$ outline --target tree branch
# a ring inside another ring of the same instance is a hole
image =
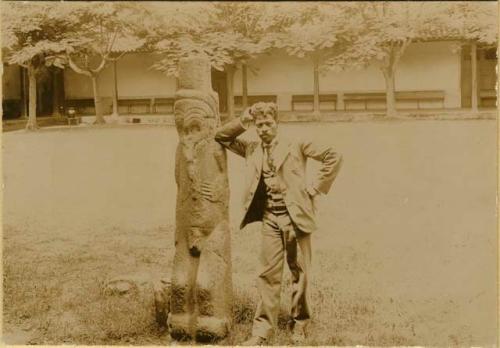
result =
[[[109,58],[108,56],[107,61],[109,61],[114,62],[122,58],[127,52],[123,52],[121,53],[120,53],[118,57],[113,58]]]
[[[83,69],[78,66],[68,54],[67,56],[68,62],[71,69],[76,72],[80,74],[82,74],[86,76],[91,77],[92,75],[90,72]]]
[[[106,56],[104,56],[101,61],[101,62],[97,68],[95,69],[91,69],[92,73],[96,74],[100,72],[105,66],[107,62],[107,60]]]
[[[396,66],[399,62],[407,47],[411,44],[412,40],[408,39],[407,38],[398,48],[397,46],[396,51],[394,54],[394,60],[392,64],[392,66]]]
[[[109,43],[108,48],[107,46],[106,53],[107,53],[111,51],[117,37],[118,33],[118,29],[115,29],[114,34],[113,32],[113,36]]]

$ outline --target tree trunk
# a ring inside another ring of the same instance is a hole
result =
[[[225,68],[226,74],[227,96],[227,113],[228,115],[226,121],[230,120],[234,118],[234,79],[235,67],[232,65],[226,65],[226,70]]]
[[[247,108],[248,106],[248,93],[247,74],[247,65],[248,64],[244,63],[242,65],[242,103],[243,109]]]
[[[118,109],[118,95],[117,76],[117,63],[115,60],[113,63],[113,78],[114,82],[113,87],[113,110],[112,115],[113,117],[117,117],[119,116]]]
[[[313,111],[315,115],[319,115],[320,113],[319,89],[319,61],[317,57],[314,57],[313,60],[314,77],[313,104]]]
[[[28,114],[28,103],[29,101],[27,88],[26,77],[26,70],[25,68],[21,66],[20,69],[20,77],[21,81],[20,85],[21,89],[20,93],[21,97],[20,106],[20,114],[21,118],[26,119]]]
[[[383,73],[385,81],[386,89],[386,117],[396,117],[397,115],[395,95],[395,76],[394,67],[383,68]]]
[[[31,64],[28,67],[29,91],[29,100],[28,119],[26,127],[27,130],[34,130],[38,128],[36,120],[37,95],[37,88],[36,73],[35,69]]]
[[[91,76],[93,89],[94,97],[94,101],[96,117],[94,124],[104,124],[106,123],[104,118],[102,114],[101,99],[98,93],[97,75],[93,75]]]
[[[477,52],[477,45],[474,41],[471,45],[471,85],[472,89],[471,96],[471,103],[472,111],[477,112],[478,110],[479,103],[478,102],[478,75]]]

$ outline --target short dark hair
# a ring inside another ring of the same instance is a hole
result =
[[[270,114],[277,123],[278,121],[278,109],[276,103],[272,102],[259,102],[251,106],[250,112],[251,114],[255,118],[259,116],[262,116]]]

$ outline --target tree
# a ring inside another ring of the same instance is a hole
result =
[[[245,75],[249,61],[270,48],[270,41],[265,39],[269,29],[273,23],[271,16],[266,15],[267,4],[260,3],[215,2],[213,3],[197,3],[195,7],[186,4],[182,7],[177,7],[175,11],[179,15],[175,22],[163,22],[163,38],[157,42],[155,47],[162,53],[163,57],[154,67],[171,75],[176,75],[177,63],[180,58],[196,54],[205,54],[209,56],[213,68],[226,72],[226,80],[228,93],[227,100],[227,111],[230,118],[234,115],[234,74],[240,65]],[[243,78],[244,101],[246,101],[247,92],[247,85],[246,78]],[[169,13],[175,12],[171,6]]]
[[[139,37],[139,30],[136,24],[144,21],[147,13],[140,4],[111,2],[107,3],[101,2],[93,2],[91,3],[78,3],[66,4],[70,9],[68,15],[71,25],[64,33],[61,43],[64,47],[63,54],[53,55],[51,59],[55,65],[63,67],[68,66],[75,72],[89,77],[92,83],[96,116],[95,124],[105,123],[102,110],[102,105],[98,85],[98,76],[108,63],[117,61],[125,54],[136,50],[144,45],[146,39]],[[116,95],[114,102],[116,111]]]
[[[208,18],[206,14],[210,9],[210,5],[205,3],[173,2],[167,2],[163,3],[154,3],[149,6],[154,6],[155,10],[152,17],[151,24],[147,29],[147,44],[148,49],[159,53],[161,58],[151,67],[170,76],[178,77],[178,63],[181,58],[186,58],[193,55],[205,53],[205,49],[198,39],[208,25]]]
[[[319,78],[320,66],[324,64],[329,58],[341,49],[344,40],[340,34],[343,27],[344,19],[341,15],[341,4],[335,4],[335,7],[327,6],[320,3],[312,3],[308,4],[302,4],[291,12],[289,8],[282,7],[282,11],[296,13],[294,18],[288,17],[288,21],[282,26],[278,30],[273,36],[274,46],[280,48],[284,48],[288,54],[300,58],[305,58],[311,61],[313,65],[313,79],[314,113],[319,115]]]
[[[213,64],[215,68],[222,68],[226,73],[228,95],[227,110],[230,118],[234,115],[234,74],[240,65],[242,70],[242,95],[243,107],[247,106],[248,89],[247,72],[250,61],[273,47],[269,37],[273,32],[272,28],[276,25],[276,17],[267,15],[270,5],[263,3],[241,2],[215,2],[213,6],[213,11],[210,17],[208,34],[203,38],[213,50],[207,53],[213,57]]]
[[[497,39],[492,30],[485,30],[485,25],[496,29],[496,16],[491,14],[496,12],[490,9],[488,20],[488,11],[479,3],[439,3],[427,4],[415,2],[380,2],[356,2],[344,5],[343,10],[343,15],[348,21],[350,29],[346,32],[347,44],[342,52],[329,58],[325,65],[330,69],[349,69],[371,65],[377,66],[383,74],[386,86],[386,94],[387,116],[392,117],[396,116],[395,87],[395,77],[397,68],[401,58],[410,44],[414,42],[441,39],[463,40],[467,37],[492,42]],[[357,26],[351,23],[359,23]]]
[[[471,104],[472,110],[477,111],[479,104],[479,91],[477,55],[478,49],[492,48],[496,47],[498,40],[497,24],[498,22],[498,9],[496,3],[482,2],[475,2],[474,4],[467,2],[459,2],[455,3],[445,3],[441,5],[442,9],[436,17],[435,32],[431,33],[435,36],[443,36],[452,37],[457,40],[458,44],[453,48],[459,50],[466,46],[470,47],[471,63],[471,70],[472,74],[471,79]]]
[[[366,2],[354,3],[344,7],[343,16],[349,19],[350,23],[356,22],[361,24],[357,26],[350,25],[348,43],[343,51],[329,58],[325,64],[332,70],[375,65],[380,69],[384,77],[386,88],[386,96],[387,116],[392,117],[396,116],[395,91],[395,75],[398,64],[407,47],[413,42],[420,37],[422,31],[429,22],[431,11],[427,10],[433,6],[420,3],[402,2],[385,2]]]
[[[36,118],[37,92],[36,88],[37,76],[45,66],[49,66],[53,63],[46,58],[64,51],[65,47],[61,42],[67,23],[64,10],[60,11],[54,11],[55,4],[43,2],[38,3],[10,2],[2,2],[2,45],[4,61],[10,64],[16,64],[27,69],[29,84],[29,115],[26,129],[33,130],[37,128]]]
[[[442,36],[453,37],[460,40],[466,44],[474,41],[481,45],[491,47],[496,47],[498,36],[497,26],[498,22],[498,4],[484,1],[477,1],[473,3],[469,2],[454,2],[441,4],[441,8],[436,17],[434,28],[439,31],[436,33],[431,33],[435,36]]]

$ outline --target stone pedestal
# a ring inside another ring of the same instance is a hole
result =
[[[170,310],[170,295],[171,291],[170,276],[159,278],[152,277],[149,275],[133,274],[135,275],[126,275],[118,276],[107,281],[103,289],[104,296],[113,297],[125,297],[132,301],[143,303],[154,304],[154,311],[156,320],[160,328],[166,328],[167,324],[167,317]]]

